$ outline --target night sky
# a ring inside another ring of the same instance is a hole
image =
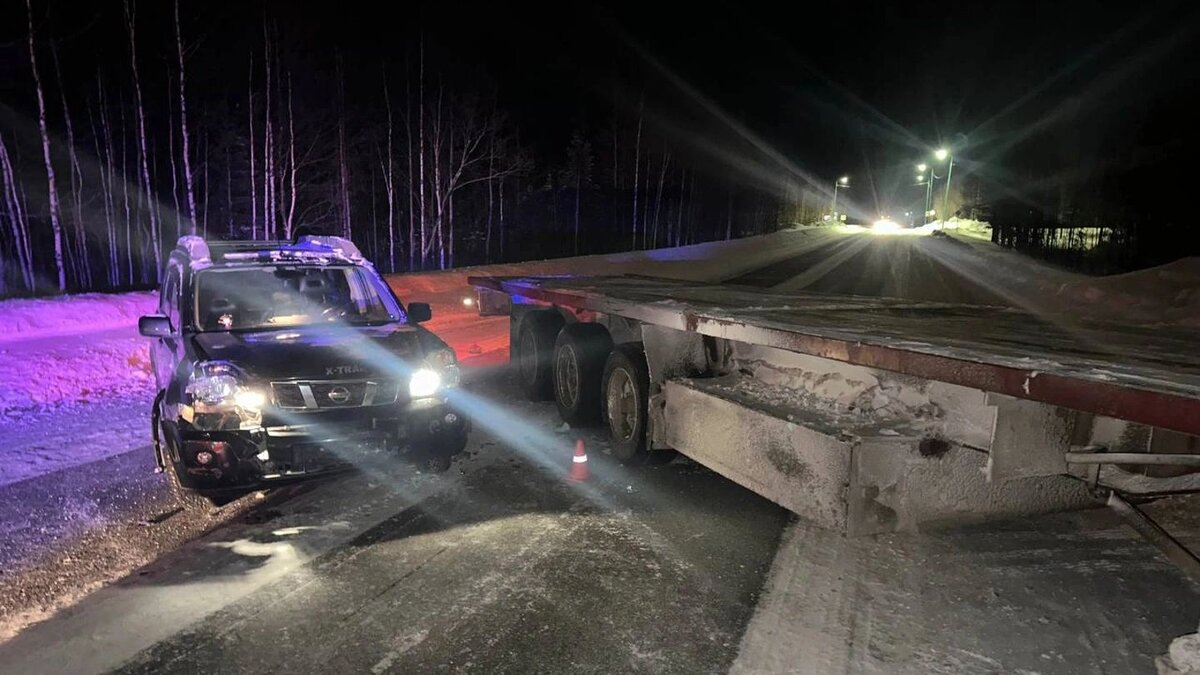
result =
[[[583,6],[513,10],[493,3],[479,7],[452,3],[424,9],[423,22],[466,63],[481,64],[499,80],[502,98],[520,114],[521,124],[552,147],[560,144],[579,116],[603,115],[614,102],[606,87],[617,59],[626,68],[669,71],[753,131],[810,176],[827,181],[844,172],[870,180],[881,203],[909,183],[912,165],[938,145],[953,144],[963,167],[997,185],[998,194],[1030,192],[1023,183],[1031,175],[1044,184],[1111,170],[1135,182],[1153,174],[1155,198],[1174,202],[1188,191],[1199,146],[1194,118],[1200,91],[1197,12],[1193,3],[1101,3],[1068,1],[1049,3],[735,3],[647,8],[646,3],[618,6]],[[678,91],[677,106],[663,115],[695,121],[699,102]],[[372,17],[347,18],[346,35],[355,35],[361,25],[384,25]],[[701,126],[715,136],[729,131],[723,123]],[[632,51],[645,59],[614,56]]]
[[[825,178],[844,172],[881,175],[945,141],[963,145],[963,162],[996,162],[1011,170],[1058,165],[1045,143],[1061,131],[1079,135],[1081,160],[1129,160],[1128,153],[1151,151],[1138,162],[1172,160],[1197,140],[1189,120],[1200,88],[1195,3],[1102,3],[1068,0],[1060,2],[929,3],[861,2],[836,3],[530,4],[432,2],[397,5],[382,3],[184,3],[184,14],[205,51],[219,50],[240,61],[248,42],[260,37],[262,11],[278,19],[290,35],[291,49],[316,55],[341,50],[349,73],[371,78],[379,60],[402,61],[420,36],[458,65],[494,78],[501,99],[533,141],[558,148],[581,117],[601,122],[616,102],[609,87],[615,70],[659,88],[652,59],[759,134],[803,169]],[[62,47],[125,59],[118,3],[54,2],[55,21],[74,24]],[[2,40],[20,47],[24,16],[20,1],[7,0]],[[663,113],[690,117],[699,107],[680,91],[677,108]],[[141,2],[137,11],[169,18],[169,3]],[[218,67],[195,78],[228,76]],[[1022,132],[1043,125],[1022,144]],[[153,17],[143,17],[142,25],[157,25]]]

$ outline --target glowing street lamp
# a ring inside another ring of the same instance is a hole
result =
[[[935,151],[934,155],[938,161],[945,161],[950,154],[948,150],[944,148],[940,148]]]
[[[928,169],[928,165],[924,163],[921,163],[916,166],[918,172],[923,173]]]
[[[831,211],[832,213],[836,214],[837,194],[839,188],[844,189],[848,189],[849,185],[849,176],[842,176],[836,180],[834,186],[833,199]]]

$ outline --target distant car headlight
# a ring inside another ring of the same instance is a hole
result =
[[[875,221],[872,226],[872,232],[878,234],[890,234],[898,232],[901,229],[899,224],[887,218],[882,218],[882,219]]]
[[[430,368],[420,368],[413,372],[409,385],[409,392],[410,398],[416,399],[431,396],[436,393],[442,384],[442,377],[438,372]]]

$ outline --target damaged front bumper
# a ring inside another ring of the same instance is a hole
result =
[[[163,430],[176,436],[167,448],[183,486],[200,490],[248,489],[320,476],[346,470],[377,457],[402,453],[455,454],[464,448],[470,425],[466,417],[439,398],[416,399],[399,406],[383,406],[372,409],[339,410],[278,417],[265,410],[259,426],[234,428],[181,417]]]

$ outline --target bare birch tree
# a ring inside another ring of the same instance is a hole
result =
[[[27,290],[31,292],[35,290],[35,279],[28,223],[23,206],[20,191],[20,186],[16,179],[7,147],[2,136],[0,136],[0,177],[2,181],[3,195],[23,282]]]
[[[129,41],[132,79],[134,86],[136,131],[142,174],[142,194],[149,204],[149,233],[156,280],[161,272],[161,250],[159,224],[155,206],[157,202],[154,196],[153,185],[150,172],[147,139],[145,131],[145,118],[136,52],[136,8],[131,0],[124,0],[123,5]]]
[[[186,98],[184,49],[179,11],[179,1],[174,2],[174,17],[178,63],[178,81],[179,111],[186,196],[190,219],[190,227],[189,234],[195,234],[197,226],[197,212],[190,153]]]
[[[387,128],[386,159],[383,178],[385,187],[387,203],[387,231],[388,253],[388,270],[395,273],[395,191],[394,168],[393,133],[393,121],[391,101],[386,69],[383,70],[383,87],[386,110]]]
[[[75,257],[76,261],[76,282],[82,288],[90,288],[92,284],[92,275],[87,246],[87,233],[83,222],[82,203],[83,179],[75,143],[74,127],[70,114],[57,49],[52,41],[51,49],[60,96],[70,164],[70,172],[72,217],[74,228]]]
[[[42,152],[47,176],[49,209],[54,245],[54,261],[57,274],[58,291],[66,291],[66,278],[63,255],[63,241],[60,217],[60,206],[54,169],[51,157],[50,140],[47,125],[47,115],[42,83],[37,67],[33,15],[31,0],[26,0],[28,24],[28,42],[31,68],[35,85],[38,114],[38,121],[42,144]]]

